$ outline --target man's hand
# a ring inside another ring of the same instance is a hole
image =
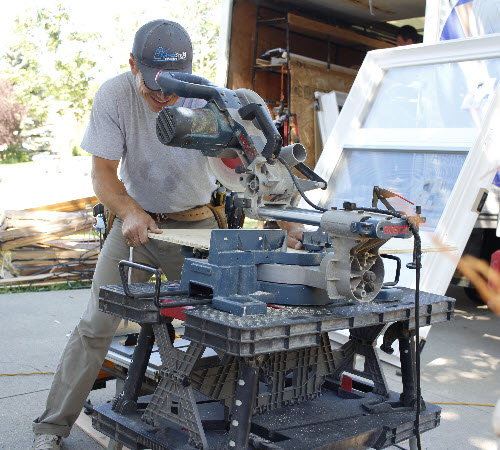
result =
[[[142,211],[131,211],[123,218],[122,233],[126,240],[126,244],[131,247],[137,247],[146,244],[150,240],[148,236],[148,230],[154,233],[161,234],[162,230],[157,226],[155,222],[148,214],[141,210]]]
[[[147,232],[149,230],[155,233],[162,233],[155,222],[142,208],[133,198],[129,196],[122,182],[118,179],[117,172],[119,161],[107,160],[93,155],[92,160],[92,180],[95,193],[101,202],[108,208],[117,214],[123,221],[122,232],[126,240],[127,245],[134,247],[143,245],[149,241]]]
[[[291,248],[298,249],[296,250],[302,249],[302,237],[304,230],[303,228],[295,228],[292,230],[288,230],[287,235],[287,246]]]
[[[279,221],[278,223],[282,230],[287,230],[287,246],[297,250],[302,249],[302,237],[305,230],[304,225],[290,222]]]

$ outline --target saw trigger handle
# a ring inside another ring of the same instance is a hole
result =
[[[244,120],[252,120],[256,119],[257,122],[266,139],[266,143],[261,153],[262,156],[265,157],[268,163],[273,163],[279,156],[282,144],[282,139],[267,111],[267,108],[260,104],[254,103],[249,103],[239,109],[239,115]]]
[[[202,77],[191,74],[177,72],[159,71],[156,77],[156,82],[164,94],[168,94],[175,93],[181,97],[190,98],[200,98],[208,101],[216,97],[218,93],[217,86],[210,81]]]

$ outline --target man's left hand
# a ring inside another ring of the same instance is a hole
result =
[[[281,229],[287,231],[287,246],[291,248],[299,250],[302,249],[302,241],[303,233],[305,230],[304,225],[290,222],[279,221],[278,223]]]
[[[297,250],[302,249],[302,238],[304,230],[303,228],[295,228],[297,229],[288,230],[287,235],[287,243],[288,247],[292,248],[297,249]]]

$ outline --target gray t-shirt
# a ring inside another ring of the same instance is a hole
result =
[[[209,202],[212,192],[216,189],[215,178],[210,170],[207,159],[199,150],[176,148],[161,144],[156,135],[156,113],[152,111],[136,90],[134,74],[127,72],[106,81],[96,92],[89,123],[80,146],[90,154],[109,160],[121,160],[120,175],[129,195],[133,198],[147,211],[165,213],[183,211]],[[205,100],[180,98],[174,105],[198,109],[206,104]]]

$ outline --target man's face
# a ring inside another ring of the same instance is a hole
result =
[[[161,90],[155,91],[151,90],[146,86],[139,68],[131,54],[129,61],[132,73],[135,77],[137,91],[146,102],[151,110],[156,113],[160,112],[163,107],[168,106],[173,106],[180,96],[172,94],[167,95],[163,94]]]
[[[397,46],[403,46],[410,45],[414,44],[414,41],[410,38],[406,40],[400,35],[399,34],[396,38],[396,42]]]

